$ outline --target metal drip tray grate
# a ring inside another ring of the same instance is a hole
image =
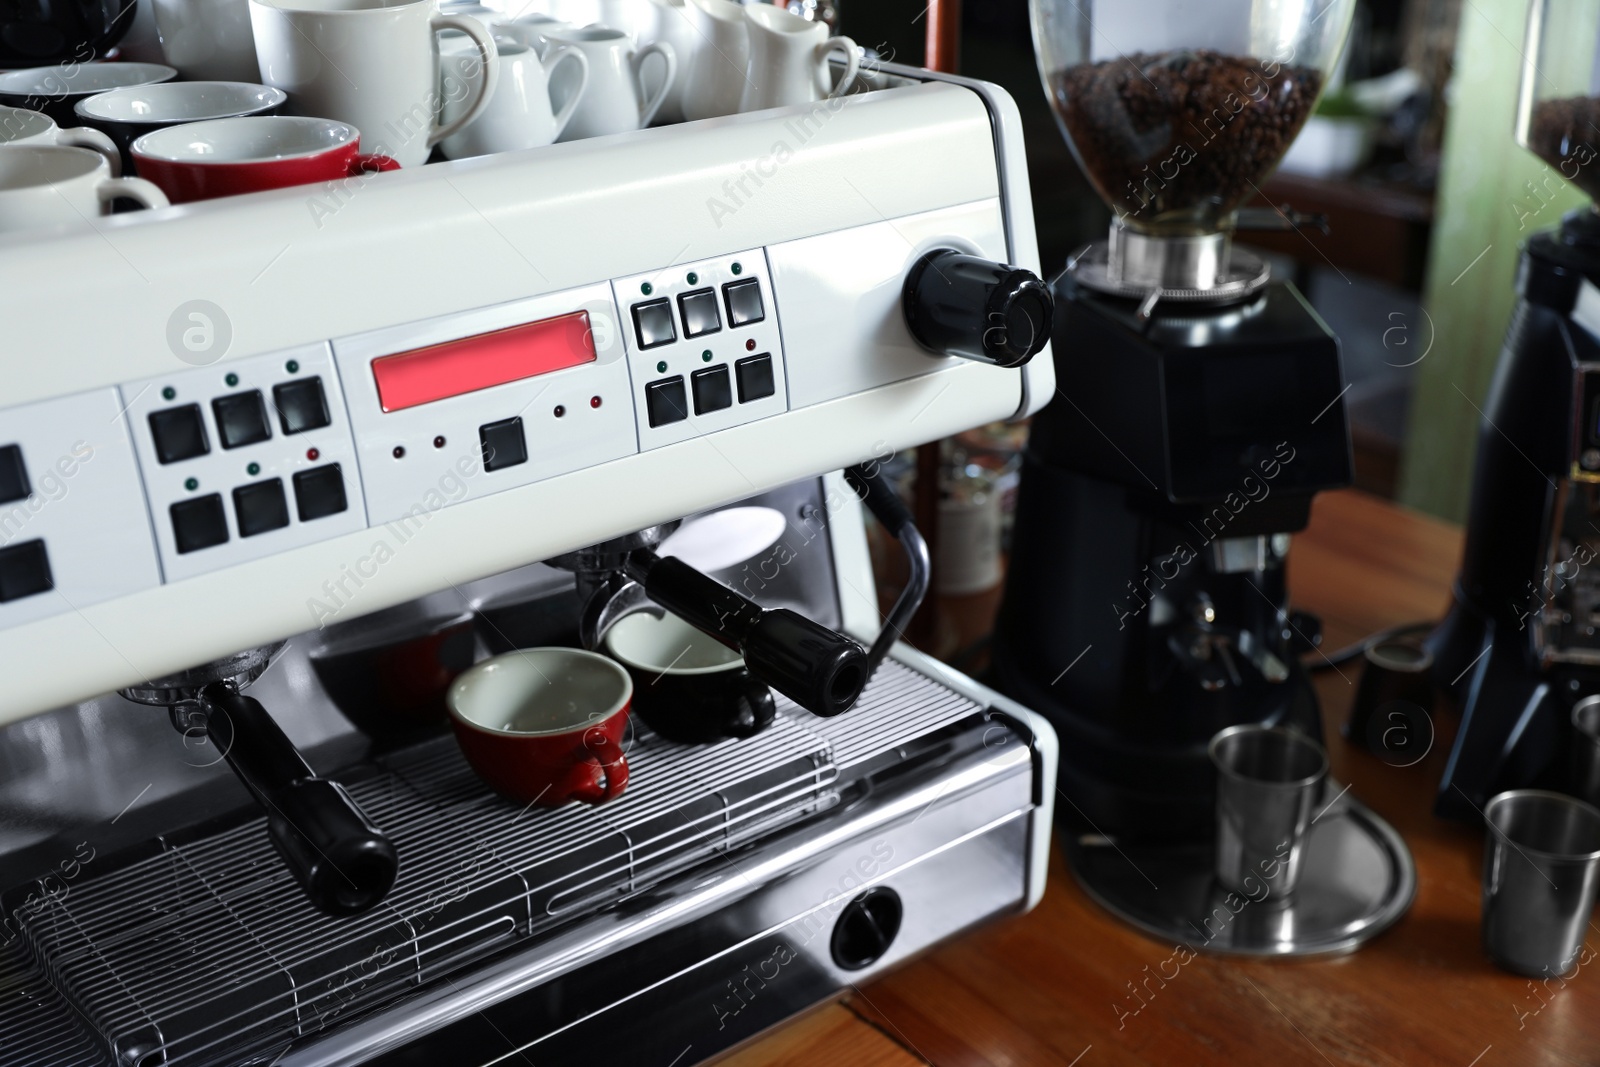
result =
[[[616,901],[836,803],[840,769],[865,762],[981,710],[980,704],[892,660],[883,665],[856,709],[835,720],[818,720],[781,698],[773,727],[751,739],[698,748],[672,745],[641,729],[629,749],[630,785],[625,795],[607,805],[524,808],[488,793],[448,738],[384,757],[343,780],[361,805],[395,839],[403,862],[396,886],[381,906],[357,918],[332,919],[311,909],[278,860],[259,819],[188,843],[159,842],[160,851],[100,877],[20,918],[25,960],[13,949],[0,955],[0,1049],[39,1049],[26,1063],[209,1064],[265,1061],[292,1040],[333,1026],[488,953]]]

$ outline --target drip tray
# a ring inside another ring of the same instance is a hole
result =
[[[1417,887],[1414,860],[1398,833],[1371,810],[1345,794],[1320,815],[1308,833],[1299,883],[1290,897],[1252,899],[1222,889],[1213,876],[1214,854],[1211,842],[1162,846],[1140,846],[1089,835],[1065,842],[1069,864],[1084,890],[1111,913],[1159,940],[1215,954],[1260,957],[1298,957],[1350,953],[1397,922],[1410,907]]]
[[[677,872],[836,803],[837,769],[830,740],[782,714],[756,739],[692,748],[666,743],[639,727],[627,752],[632,776],[625,795],[607,805],[527,808],[492,795],[473,774],[450,737],[392,754],[343,778],[361,807],[393,837],[401,856],[400,878],[382,905],[354,919],[326,917],[309,906],[273,852],[261,819],[185,844],[160,843],[159,851],[63,895],[23,918],[21,936],[50,985],[75,1008],[115,1064],[212,1064],[272,1051],[516,941],[644,889]]]

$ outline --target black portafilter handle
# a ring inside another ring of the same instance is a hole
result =
[[[267,813],[269,838],[313,905],[329,915],[351,915],[366,911],[383,899],[393,885],[398,871],[398,853],[392,841],[378,829],[339,783],[317,776],[262,704],[221,682],[207,686],[200,698],[206,712],[206,735]]]
[[[937,355],[957,357],[1004,368],[1021,367],[1041,351],[1051,338],[1054,298],[1046,283],[1031,271],[942,248],[923,255],[908,272],[901,296],[908,330],[919,344]]]
[[[868,681],[867,654],[859,643],[788,609],[768,609],[744,597],[678,559],[660,557],[647,548],[630,552],[625,564],[628,576],[643,586],[649,599],[741,654],[752,675],[816,715],[830,717],[850,710]]]

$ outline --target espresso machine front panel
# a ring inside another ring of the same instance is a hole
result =
[[[899,304],[904,274],[926,250],[945,248],[1037,269],[1014,104],[988,86],[899,79],[807,116],[759,113],[390,174],[312,212],[306,190],[283,190],[113,218],[97,233],[21,234],[0,245],[0,278],[13,308],[8,337],[17,369],[0,384],[0,448],[16,443],[58,398],[100,388],[112,410],[61,416],[74,441],[110,428],[134,438],[140,468],[88,465],[59,514],[90,507],[98,520],[75,528],[126,571],[112,584],[55,537],[6,537],[0,558],[0,624],[7,627],[0,664],[14,680],[0,699],[2,722],[372,611],[990,421],[1027,414],[1053,393],[1049,354],[1014,371],[935,355],[912,343]],[[78,314],[52,263],[95,294],[96,314]],[[71,669],[40,669],[72,648]]]

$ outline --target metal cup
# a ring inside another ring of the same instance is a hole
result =
[[[1222,886],[1256,898],[1265,883],[1270,893],[1285,896],[1293,890],[1300,874],[1304,839],[1322,792],[1328,769],[1327,752],[1317,740],[1287,728],[1243,725],[1222,730],[1212,738],[1208,751],[1217,771],[1215,873]]]
[[[1485,953],[1500,967],[1526,976],[1547,977],[1566,973],[1579,952],[1600,884],[1600,810],[1582,801],[1557,793],[1538,790],[1512,790],[1495,795],[1484,809],[1488,830],[1482,892],[1482,937]]]
[[[1570,793],[1592,804],[1600,805],[1600,694],[1581,699],[1574,707],[1571,714],[1573,736],[1570,748]]]

